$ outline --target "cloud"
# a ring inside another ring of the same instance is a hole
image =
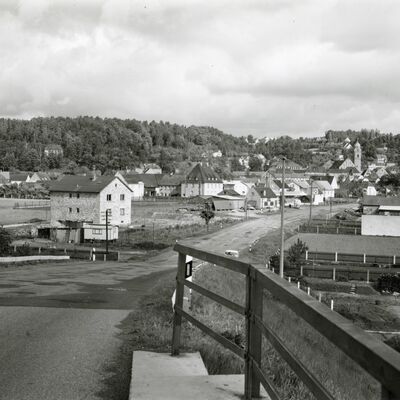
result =
[[[321,135],[327,129],[374,128],[396,132],[399,120],[400,87],[396,84],[399,80],[400,45],[397,39],[400,34],[400,4],[393,0],[337,1],[331,0],[283,1],[263,0],[206,2],[198,0],[103,0],[51,0],[23,1],[0,0],[0,108],[5,116],[21,117],[41,115],[94,115],[112,117],[165,120],[185,124],[213,125],[229,133],[267,136],[283,134],[300,135]]]

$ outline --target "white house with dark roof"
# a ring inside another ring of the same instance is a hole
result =
[[[197,164],[189,173],[184,181],[181,185],[181,196],[186,198],[191,197],[197,196],[218,195],[223,189],[223,182],[219,176],[215,172],[215,171],[208,166],[205,166],[201,164]]]
[[[247,204],[256,208],[257,209],[275,209],[279,208],[279,197],[273,192],[271,188],[261,185],[263,186],[255,186],[250,189],[246,196],[247,200]]]
[[[80,223],[105,224],[105,213],[108,209],[110,214],[109,223],[116,226],[129,225],[131,222],[131,199],[132,191],[122,180],[114,176],[104,176],[92,178],[85,176],[80,176],[66,175],[60,180],[51,183],[49,189],[50,193],[51,221],[52,225],[64,224],[77,226]]]

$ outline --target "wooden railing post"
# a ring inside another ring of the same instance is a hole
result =
[[[246,400],[260,397],[260,381],[258,377],[254,372],[253,363],[255,363],[261,368],[262,335],[261,331],[255,322],[255,316],[262,320],[263,312],[263,288],[259,281],[257,281],[257,272],[254,268],[250,267],[246,285],[247,325],[247,344],[245,364],[245,396]]]
[[[178,262],[178,266],[176,279],[177,283],[176,286],[175,303],[175,307],[173,323],[173,327],[172,348],[171,354],[174,356],[179,354],[181,331],[182,316],[176,312],[176,307],[183,308],[184,286],[183,282],[185,278],[186,258],[186,254],[179,253]]]

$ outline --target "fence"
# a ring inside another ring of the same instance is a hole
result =
[[[307,367],[287,347],[263,319],[263,291],[267,290],[276,298],[284,304],[357,363],[381,384],[381,399],[394,399],[400,397],[400,355],[381,342],[350,323],[338,314],[330,311],[327,307],[300,290],[295,286],[269,271],[260,271],[250,264],[234,259],[176,243],[174,249],[179,253],[178,262],[176,297],[174,312],[172,348],[172,355],[179,355],[182,320],[184,318],[245,361],[245,378],[244,393],[247,400],[260,395],[260,383],[264,387],[271,399],[276,400],[280,398],[271,380],[262,372],[261,359],[262,336],[266,338],[318,400],[333,399],[333,397]],[[241,347],[205,325],[183,309],[183,298],[185,286],[238,313],[246,318],[246,348]],[[185,279],[186,267],[186,256],[191,256],[246,276],[246,299],[245,306],[240,305]]]
[[[68,255],[72,259],[93,260],[93,251],[89,249],[74,247],[76,248],[62,248],[40,247],[30,247],[28,246],[26,251],[28,251],[30,256],[34,253],[38,255]],[[108,254],[102,249],[96,249],[94,253],[96,261],[118,261],[120,256],[118,251],[109,251]],[[18,247],[24,247],[15,245],[14,248],[14,253],[16,253]]]
[[[306,251],[304,256],[304,260],[309,261],[319,261],[342,262],[346,262],[366,264],[385,264],[392,265],[396,264],[397,260],[400,260],[400,256],[396,255],[378,255],[362,254],[350,253],[328,252],[320,252]]]
[[[347,267],[343,266],[335,266],[337,267],[317,265],[319,266],[305,265],[298,268],[289,266],[285,266],[285,271],[286,275],[293,277],[303,276],[313,278],[331,279],[340,281],[344,280],[345,281],[353,280],[371,282],[376,281],[383,273],[400,273],[400,268],[385,268],[350,266]]]

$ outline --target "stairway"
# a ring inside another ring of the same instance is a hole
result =
[[[133,352],[132,374],[129,400],[234,400],[243,399],[244,387],[244,375],[208,375],[207,371],[199,353],[183,354],[174,358],[170,354],[139,351]],[[268,399],[263,390],[261,398]]]
[[[350,294],[355,295],[356,293],[356,285],[354,284],[352,284],[350,288]]]

